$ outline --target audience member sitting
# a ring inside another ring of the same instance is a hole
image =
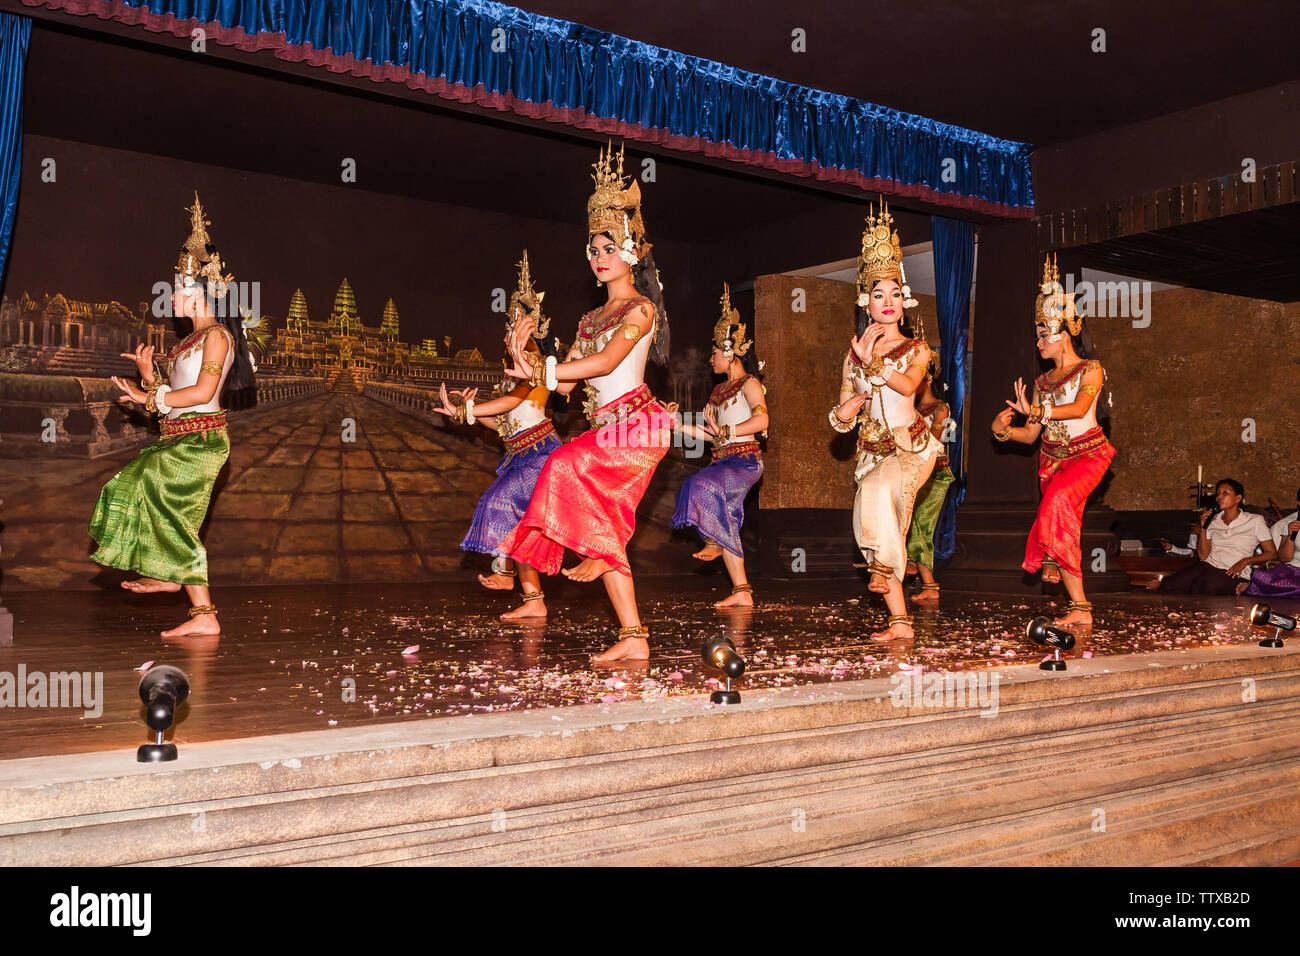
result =
[[[1162,546],[1166,553],[1183,557],[1190,557],[1194,555],[1197,542],[1196,535],[1194,531],[1189,536],[1187,547],[1180,547],[1172,543],[1168,538],[1159,537],[1154,540]],[[1205,494],[1200,499],[1200,522],[1203,527],[1213,515],[1217,513],[1217,502],[1214,494]]]
[[[1196,545],[1197,563],[1167,576],[1152,588],[1163,593],[1233,595],[1240,580],[1247,578],[1250,567],[1275,559],[1276,551],[1267,523],[1262,516],[1242,511],[1244,488],[1237,480],[1225,479],[1216,484],[1216,501],[1220,511],[1204,528],[1199,521],[1193,523],[1192,530]]]
[[[1283,563],[1271,568],[1262,568],[1254,570],[1244,593],[1253,596],[1300,599],[1300,549],[1296,544],[1297,534],[1300,530],[1300,488],[1296,494],[1298,509],[1280,520],[1270,528],[1271,537],[1277,551],[1277,559]]]

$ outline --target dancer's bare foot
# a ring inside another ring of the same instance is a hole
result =
[[[1055,619],[1054,624],[1058,626],[1091,626],[1093,623],[1093,616],[1089,611],[1076,609],[1061,617]]]
[[[914,603],[931,604],[936,604],[939,602],[940,592],[938,589],[927,589],[923,588],[911,596],[910,600]]]
[[[518,607],[510,611],[500,614],[499,618],[504,621],[511,621],[529,619],[546,619],[548,612],[542,597],[531,600],[526,600]]]
[[[180,584],[173,582],[168,582],[149,577],[143,577],[136,579],[122,582],[120,586],[135,593],[171,593],[178,592],[181,588]]]
[[[602,558],[587,558],[574,567],[563,569],[562,573],[571,580],[582,582],[590,582],[613,570],[609,564]]]
[[[1145,588],[1150,591],[1155,591],[1159,589],[1163,580],[1158,577],[1154,577],[1146,581]]]
[[[748,590],[734,592],[727,597],[714,603],[714,608],[733,608],[737,607],[752,608],[755,603],[753,598],[752,591]]]
[[[639,637],[628,637],[619,641],[602,653],[596,655],[592,655],[591,660],[593,664],[604,664],[626,660],[647,660],[649,656],[649,645],[647,639]]]
[[[498,590],[509,590],[513,589],[515,581],[515,576],[494,573],[490,575],[478,574],[478,581],[484,588]]]
[[[1043,583],[1048,584],[1060,583],[1061,579],[1059,568],[1053,565],[1043,564],[1041,571],[1041,579]]]
[[[699,551],[691,555],[695,558],[702,561],[708,561],[716,559],[723,554],[724,549],[714,543],[709,543]]]
[[[868,589],[875,593],[884,594],[889,591],[888,579],[883,575],[879,573],[873,572],[868,585]]]
[[[914,637],[914,632],[911,626],[903,622],[896,622],[883,630],[870,635],[870,640],[877,642],[888,642],[896,640],[910,639]]]
[[[161,632],[161,637],[168,638],[201,635],[220,635],[220,625],[216,615],[208,613],[194,616],[175,628]]]
[[[1242,581],[1237,584],[1235,588],[1235,592],[1238,596],[1242,595],[1249,585],[1249,582]]]
[[[918,566],[916,562],[910,560],[906,563],[905,570],[905,574],[910,576],[918,573]]]

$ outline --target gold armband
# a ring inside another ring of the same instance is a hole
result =
[[[222,373],[222,365],[216,362],[208,361],[201,364],[201,373],[206,373],[217,376],[219,377]]]
[[[1087,383],[1081,384],[1081,390],[1091,396],[1096,396],[1099,391],[1098,387]]]
[[[753,406],[752,411],[753,415],[767,414],[768,411],[765,405],[760,404]]]
[[[618,332],[623,335],[626,339],[634,343],[638,341],[643,334],[640,328],[636,325],[632,323],[624,323],[619,327]]]

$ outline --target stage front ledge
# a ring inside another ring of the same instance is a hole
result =
[[[747,693],[740,707],[708,708],[703,698],[583,706],[185,745],[178,764],[138,766],[131,751],[0,761],[0,864],[56,866],[83,864],[773,864],[1275,864],[1300,859],[1300,645],[1279,650],[1240,645],[1074,661],[1065,674],[1047,674],[1034,666],[1001,668],[997,707],[894,707],[888,679]]]

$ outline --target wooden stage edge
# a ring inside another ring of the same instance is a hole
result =
[[[1071,661],[1065,674],[1043,672],[1034,665],[997,669],[998,683],[965,705],[895,704],[893,679],[804,686],[750,695],[737,707],[702,710],[697,700],[627,701],[611,709],[589,705],[182,745],[180,761],[166,765],[137,765],[130,750],[0,761],[0,865],[220,864],[467,865],[530,864],[1175,864],[1272,865],[1300,859],[1300,641],[1279,649],[1237,645]]]

